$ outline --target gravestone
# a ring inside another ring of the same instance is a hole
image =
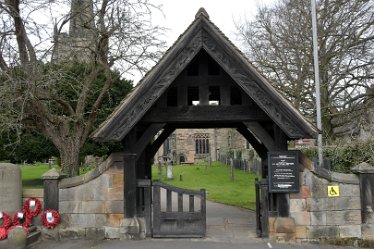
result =
[[[167,161],[167,178],[168,180],[172,180],[173,179],[172,164],[171,160],[168,158]]]
[[[7,163],[0,163],[0,210],[6,213],[11,216],[16,212],[21,209],[22,205],[22,186],[21,171],[18,165]]]

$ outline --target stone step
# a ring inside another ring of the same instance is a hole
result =
[[[36,226],[31,233],[31,229],[26,239],[27,241],[26,240],[26,245],[30,245],[38,242],[40,237],[41,237],[41,231],[36,229]]]

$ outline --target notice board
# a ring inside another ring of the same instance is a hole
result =
[[[299,176],[298,163],[299,165],[298,151],[283,151],[279,152],[268,152],[268,164],[269,176],[268,174],[269,182],[269,193],[286,193],[299,192],[300,188],[299,183]]]

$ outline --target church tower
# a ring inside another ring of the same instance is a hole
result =
[[[71,61],[76,61],[86,63],[92,60],[92,52],[95,45],[95,28],[93,6],[93,0],[72,0],[71,3],[70,17],[69,32],[57,34],[55,41],[55,45],[52,60],[56,62]]]
[[[94,29],[94,23],[93,4],[92,0],[72,0],[71,5],[71,10],[70,14],[71,16],[69,30],[69,35],[72,37],[91,37]]]

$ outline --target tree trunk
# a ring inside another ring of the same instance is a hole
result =
[[[70,177],[79,175],[80,160],[79,159],[80,147],[79,145],[75,145],[70,144],[60,147],[62,148],[58,148],[60,153],[61,162],[62,170],[63,173]]]

